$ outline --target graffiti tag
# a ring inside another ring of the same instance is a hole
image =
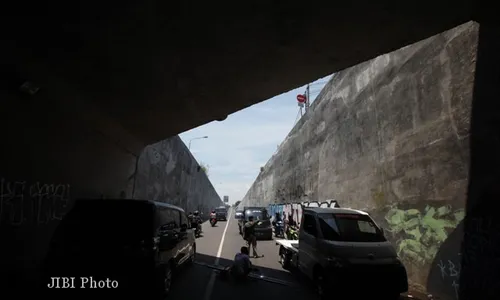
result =
[[[459,295],[459,281],[461,269],[461,264],[458,260],[458,262],[451,260],[445,260],[447,261],[440,260],[438,264],[436,265],[439,267],[441,276],[444,282],[450,280],[451,282],[451,286],[455,294],[455,298],[458,299]],[[458,256],[460,257],[460,252]]]
[[[70,186],[67,184],[44,184],[37,182],[30,185],[24,181],[20,181],[12,182],[2,178],[0,182],[0,223],[17,226],[27,223],[38,224],[47,224],[52,221],[57,220],[61,220],[67,210],[70,197]]]
[[[300,228],[300,224],[302,216],[302,211],[304,207],[336,207],[337,202],[333,200],[321,201],[323,202],[315,201],[307,201],[296,203],[287,203],[273,204],[269,205],[269,211],[271,215],[278,213],[287,219],[291,217]]]

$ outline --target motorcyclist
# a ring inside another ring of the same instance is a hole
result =
[[[216,213],[215,209],[213,209],[210,214],[210,219],[215,218],[216,218]]]
[[[194,211],[193,213],[188,216],[189,219],[191,223],[192,228],[196,228],[200,233],[201,231],[201,225],[202,221],[198,211]]]
[[[281,230],[283,229],[283,224],[279,224],[279,222],[282,222],[280,213],[278,212],[276,212],[272,223],[273,226],[275,231],[275,235],[277,236],[282,234]]]
[[[198,212],[197,210],[193,212],[193,220],[196,222],[202,223],[201,217],[199,211]]]
[[[273,220],[272,225],[274,226],[279,222],[281,221],[281,216],[279,212],[276,212]]]

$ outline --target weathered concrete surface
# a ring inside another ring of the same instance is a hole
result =
[[[158,165],[152,164],[148,158],[151,146],[141,152],[145,145],[127,132],[110,117],[84,102],[76,95],[68,93],[63,84],[56,93],[42,89],[32,97],[17,91],[18,83],[2,77],[0,89],[1,106],[0,115],[3,143],[0,149],[0,232],[1,239],[0,256],[0,280],[8,285],[12,281],[20,280],[21,285],[17,291],[21,291],[28,281],[36,278],[37,268],[48,250],[48,243],[59,221],[71,207],[73,199],[80,197],[133,197],[135,187],[135,197],[148,197],[173,203],[177,199],[165,192],[160,194],[144,192],[158,187],[163,188],[174,184],[176,176],[186,176],[181,169],[188,164],[193,168],[196,162],[177,136],[162,143],[175,148],[164,147],[158,150],[162,157],[170,155],[164,151],[173,151],[171,160],[176,162],[173,169],[163,173],[157,173]],[[203,172],[193,175],[194,188],[192,204],[202,201],[208,205],[215,202],[215,192]],[[184,178],[180,183],[181,195],[185,195],[186,183]],[[135,177],[136,166],[139,170],[139,175]],[[159,177],[148,176],[149,172]],[[8,278],[3,280],[3,274]],[[15,289],[15,284],[9,285]]]
[[[229,114],[314,80],[443,31],[470,20],[483,8],[473,0],[444,0],[413,3],[383,0],[359,0],[355,2],[336,1],[333,9],[305,9],[302,3],[278,1],[255,1],[243,8],[240,4],[230,5],[226,3],[176,1],[161,2],[152,0],[131,2],[90,0],[58,1],[37,1],[29,6],[24,2],[11,2],[3,8],[2,26],[4,41],[0,57],[1,64],[14,66],[20,76],[40,83],[45,89],[58,91],[62,81],[73,87],[72,94],[86,95],[86,102],[95,104],[118,120],[123,127],[146,143],[150,144],[214,120],[223,119]],[[319,2],[311,7],[323,5]]]
[[[367,210],[385,227],[392,232],[391,238],[408,269],[413,286],[425,291],[429,270],[440,245],[463,218],[468,175],[468,146],[469,124],[474,78],[478,25],[471,22],[436,36],[337,73],[327,85],[312,106],[310,113],[298,123],[261,172],[240,205],[267,205],[271,203],[337,199],[341,206]],[[448,259],[455,259],[458,249],[442,256]]]
[[[158,201],[164,201],[181,207],[187,211],[191,211],[198,210],[208,217],[210,209],[222,205],[222,201],[209,180],[206,174],[201,168],[186,146],[178,136],[176,136],[146,147],[140,157],[138,169],[136,177],[136,186],[133,192],[134,198],[141,199],[150,199]]]

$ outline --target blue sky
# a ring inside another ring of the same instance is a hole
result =
[[[229,195],[229,202],[233,203],[242,199],[260,171],[260,167],[264,166],[293,127],[297,119],[299,109],[297,105],[296,96],[305,91],[306,85],[272,98],[232,114],[225,120],[221,122],[214,121],[185,132],[179,135],[187,146],[191,139],[191,151],[198,162],[209,166],[209,178],[221,198],[225,195]],[[314,100],[331,76],[331,74],[310,84],[311,101]],[[194,139],[203,136],[209,136],[205,139]]]

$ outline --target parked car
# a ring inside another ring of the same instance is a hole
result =
[[[235,218],[237,222],[239,234],[242,234],[242,225],[244,221],[244,211],[242,210],[236,210],[235,213]]]
[[[193,263],[196,253],[196,245],[194,233],[182,208],[158,202],[126,199],[108,200],[99,199],[93,200],[76,200],[75,205],[62,220],[53,235],[43,271],[44,287],[53,275],[59,277],[69,276],[73,277],[90,276],[95,280],[108,278],[118,282],[118,289],[140,291],[154,299],[162,299],[169,293],[174,272],[182,265]],[[82,289],[75,289],[79,294]]]
[[[260,224],[255,226],[255,234],[257,239],[262,239],[273,240],[273,230],[271,222],[270,217],[265,207],[244,207],[244,217],[239,224],[243,229],[244,223],[248,221],[250,216],[254,216],[254,220],[260,221]]]
[[[302,220],[299,232],[299,240],[277,240],[282,265],[284,269],[295,268],[315,282],[318,292],[322,299],[333,299],[331,297],[355,293],[369,292],[371,296],[379,295],[384,297],[380,299],[400,299],[400,294],[408,291],[408,281],[405,267],[399,259],[393,246],[385,237],[382,231],[366,212],[351,209],[333,208],[304,208]]]

